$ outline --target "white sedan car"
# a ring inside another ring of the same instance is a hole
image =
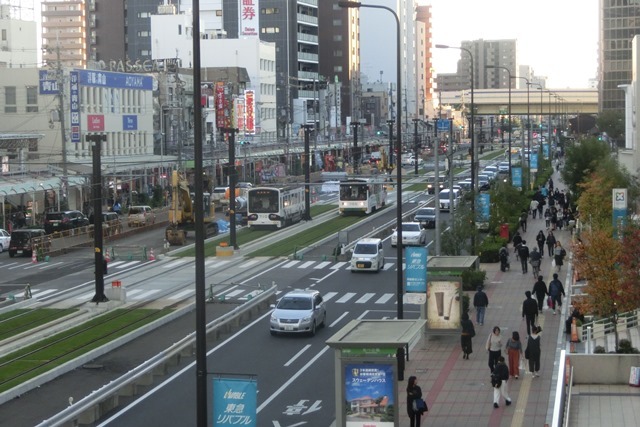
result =
[[[421,226],[419,222],[403,222],[402,225],[402,246],[413,245],[425,245],[427,238],[427,231]],[[397,230],[394,230],[391,239],[391,243],[392,247],[397,247]]]
[[[10,234],[5,230],[4,229],[0,229],[0,253],[2,252],[9,247],[10,241]]]

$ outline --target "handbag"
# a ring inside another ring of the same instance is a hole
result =
[[[524,358],[520,358],[519,363],[519,370],[525,371],[526,369],[525,359]]]
[[[421,398],[417,398],[413,400],[413,406],[412,408],[414,412],[418,412],[423,413],[428,411],[428,408],[426,402]]]
[[[549,308],[551,308],[553,304],[553,301],[551,296],[548,296],[547,300],[547,304]]]

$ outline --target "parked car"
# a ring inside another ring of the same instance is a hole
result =
[[[45,213],[44,222],[44,229],[47,234],[88,226],[90,222],[89,220],[82,212],[74,210],[68,210],[70,211],[50,212]]]
[[[102,227],[104,236],[119,234],[123,231],[123,225],[119,215],[115,212],[102,212]],[[91,237],[93,237],[93,228],[91,232]]]
[[[426,231],[419,222],[402,222],[402,246],[414,245],[421,246],[425,245],[427,238]],[[393,233],[391,236],[391,246],[396,247],[398,243],[398,236],[397,229],[394,229]]]
[[[0,253],[9,248],[11,235],[10,237],[10,235],[6,230],[2,229],[0,229]]]
[[[353,249],[350,265],[350,270],[352,273],[356,271],[373,271],[377,272],[384,268],[384,253],[382,245],[382,240],[378,238],[364,238],[357,242]]]
[[[31,229],[21,228],[23,229],[12,230],[8,252],[10,257],[17,255],[32,256],[34,251],[41,249],[45,252],[50,251],[51,242],[50,238],[44,229]]]
[[[129,227],[136,226],[144,226],[156,223],[155,222],[155,215],[152,210],[150,206],[132,206],[129,208],[127,221]]]
[[[270,318],[270,332],[272,336],[281,333],[307,333],[314,336],[318,327],[326,326],[326,305],[320,293],[316,290],[295,290],[289,292],[279,299],[275,306]]]
[[[436,209],[433,207],[422,207],[424,208],[419,208],[414,216],[414,221],[420,223],[422,227],[429,228],[435,228],[436,220]]]

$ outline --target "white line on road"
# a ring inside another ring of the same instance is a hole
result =
[[[324,261],[322,262],[321,262],[313,268],[316,269],[321,269],[332,263],[329,261]]]
[[[357,294],[355,293],[348,292],[341,298],[336,301],[336,303],[345,303],[355,296]]]
[[[391,293],[386,293],[375,302],[375,304],[383,304],[390,300],[391,298],[395,296],[395,294]]]
[[[366,293],[354,303],[358,304],[362,304],[365,303],[371,299],[375,294],[373,293]]]
[[[309,344],[304,347],[295,355],[284,364],[285,368],[286,367],[290,366],[298,357],[302,355],[305,351],[311,347],[311,345]]]
[[[324,296],[324,298],[325,302],[329,300],[335,296],[336,294],[337,296],[337,292],[327,292]]]
[[[348,315],[348,312],[345,312],[340,316],[332,323],[328,326],[331,328],[338,324],[342,319]]]
[[[297,267],[297,268],[301,269],[305,269],[316,263],[316,261],[308,261],[303,264]]]

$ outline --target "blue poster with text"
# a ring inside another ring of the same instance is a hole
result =
[[[239,425],[253,427],[257,427],[257,383],[255,380],[245,379],[217,378],[213,380],[213,425],[218,426],[232,426]]]
[[[406,265],[405,286],[405,291],[408,293],[415,292],[422,293],[426,293],[427,285],[427,248],[423,247],[407,247],[405,250]]]

